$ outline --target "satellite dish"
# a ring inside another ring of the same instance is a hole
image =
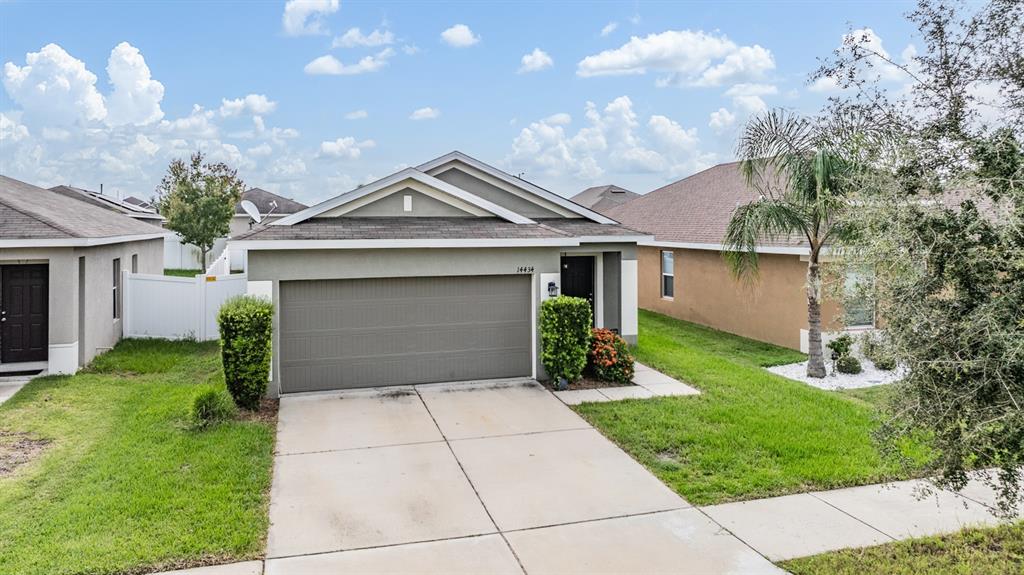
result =
[[[262,218],[260,214],[258,209],[254,203],[248,200],[242,200],[240,203],[241,208],[248,214],[255,223],[259,224]]]

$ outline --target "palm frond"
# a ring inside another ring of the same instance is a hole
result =
[[[734,274],[738,277],[756,277],[758,270],[758,258],[757,247],[763,239],[772,240],[798,233],[806,237],[810,232],[808,214],[799,207],[781,200],[768,198],[737,207],[728,225],[724,241],[725,247],[725,256]]]

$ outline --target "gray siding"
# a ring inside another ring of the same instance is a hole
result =
[[[620,329],[621,307],[621,252],[603,252],[603,273],[604,327],[611,329]]]
[[[542,207],[533,202],[501,189],[455,168],[451,168],[436,175],[437,178],[463,189],[492,202],[529,218],[540,218],[561,217],[560,215]]]
[[[301,281],[282,282],[280,289],[281,312],[280,327],[281,385],[282,393],[522,376],[531,375],[531,284],[529,275],[508,275],[504,276],[435,277]]]
[[[397,216],[414,217],[474,217],[473,215],[451,205],[414,190],[406,188],[366,205],[346,213],[344,217],[393,217]],[[404,211],[404,196],[411,196],[413,210],[409,212]]]

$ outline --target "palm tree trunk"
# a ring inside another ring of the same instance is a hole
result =
[[[819,265],[813,252],[808,265],[806,290],[808,307],[808,337],[809,347],[808,354],[807,377],[824,378],[826,373],[822,348],[821,333],[821,305],[819,296],[820,290],[820,280]]]

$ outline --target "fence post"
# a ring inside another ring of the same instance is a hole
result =
[[[195,276],[195,288],[197,292],[196,300],[198,305],[197,314],[197,331],[196,336],[199,341],[206,341],[205,302],[206,291],[205,288],[205,282],[206,278],[205,274],[199,274]]]
[[[131,285],[131,279],[132,275],[130,271],[126,269],[122,271],[121,301],[122,329],[122,337],[130,337],[133,332],[131,304],[132,300]]]

